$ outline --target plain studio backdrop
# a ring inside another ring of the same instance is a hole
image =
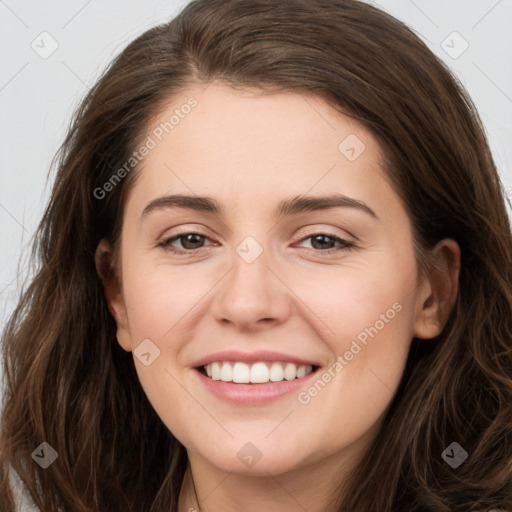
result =
[[[2,53],[0,78],[0,330],[4,327],[7,318],[14,308],[22,282],[27,276],[30,241],[49,197],[50,187],[47,176],[51,160],[63,140],[74,109],[108,64],[130,41],[150,27],[170,20],[189,0],[53,0],[42,3],[37,0],[0,0],[0,46]],[[468,90],[481,115],[497,165],[510,199],[512,199],[512,33],[512,0],[378,0],[372,2],[406,23],[425,41],[431,50],[450,66]]]

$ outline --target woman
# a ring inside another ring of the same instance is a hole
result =
[[[3,333],[3,345],[8,388],[2,421],[2,499],[5,510],[13,510],[9,482],[14,471],[39,510],[92,511],[235,510],[388,512],[473,511],[512,507],[512,236],[501,183],[478,116],[465,91],[424,44],[403,24],[378,9],[354,0],[226,0],[195,0],[167,25],[152,28],[128,46],[85,98],[63,146],[57,179],[36,239],[39,270]]]

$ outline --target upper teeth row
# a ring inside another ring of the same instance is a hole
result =
[[[268,365],[264,362],[259,362],[251,365],[241,362],[214,362],[204,367],[208,376],[215,380],[220,380],[225,382],[246,383],[257,383],[278,382],[284,379],[290,381],[296,378],[301,378],[312,372],[312,365],[304,365],[298,366],[293,363],[288,363],[284,364],[277,362]]]

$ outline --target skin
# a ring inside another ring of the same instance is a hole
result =
[[[379,163],[381,155],[377,142],[362,125],[332,109],[320,98],[292,93],[267,94],[215,84],[196,84],[171,99],[161,115],[151,121],[146,136],[193,95],[199,103],[144,159],[125,206],[120,249],[119,280],[103,278],[110,310],[117,322],[117,340],[126,351],[132,351],[148,337],[161,353],[148,367],[134,357],[140,382],[160,418],[187,449],[190,462],[180,499],[180,512],[197,506],[190,477],[194,480],[201,511],[328,511],[328,499],[376,435],[402,375],[412,336],[426,339],[438,336],[456,299],[460,251],[454,240],[442,240],[431,253],[439,268],[427,276],[419,277],[413,250],[410,219]],[[274,350],[319,362],[321,374],[349,349],[353,340],[397,303],[402,308],[307,405],[299,403],[296,392],[263,406],[232,406],[209,393],[191,366],[196,359],[223,349]],[[356,208],[342,207],[275,218],[272,211],[279,200],[300,195],[319,196],[336,192],[364,202],[379,218]],[[142,216],[145,206],[155,198],[173,193],[214,196],[226,209],[223,215],[165,207]],[[186,237],[169,244],[182,250],[202,246],[197,254],[175,255],[157,244],[179,232],[204,234],[187,245]],[[337,147],[349,134],[355,134],[367,148],[352,162]],[[235,250],[248,235],[255,239],[264,252],[249,264]],[[242,464],[236,453],[249,441],[263,454],[252,468]],[[326,232],[353,243],[353,247],[325,255],[326,250],[341,247],[334,239],[306,238]],[[113,256],[105,239],[98,245],[97,262]]]

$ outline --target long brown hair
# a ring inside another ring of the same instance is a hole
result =
[[[380,143],[385,157],[383,164],[412,220],[419,269],[428,269],[427,250],[444,237],[457,240],[462,253],[458,299],[441,334],[435,340],[413,340],[404,375],[379,433],[360,465],[353,470],[347,493],[333,501],[333,510],[352,512],[462,512],[512,506],[512,235],[501,183],[475,106],[455,77],[410,29],[383,11],[355,0],[195,0],[169,23],[148,30],[121,53],[83,100],[61,149],[52,195],[36,234],[33,255],[39,266],[7,325],[2,338],[6,384],[0,443],[0,497],[2,510],[13,510],[8,471],[13,468],[41,511],[175,511],[187,461],[186,451],[160,420],[141,388],[131,355],[120,348],[93,257],[99,240],[106,237],[114,246],[119,239],[123,208],[136,168],[100,199],[96,193],[130,158],[152,118],[162,105],[193,82],[221,81],[232,86],[315,95],[364,124]],[[56,450],[59,459],[45,470],[35,463],[30,454],[44,441]],[[440,454],[455,440],[468,452],[468,458],[455,470]]]

